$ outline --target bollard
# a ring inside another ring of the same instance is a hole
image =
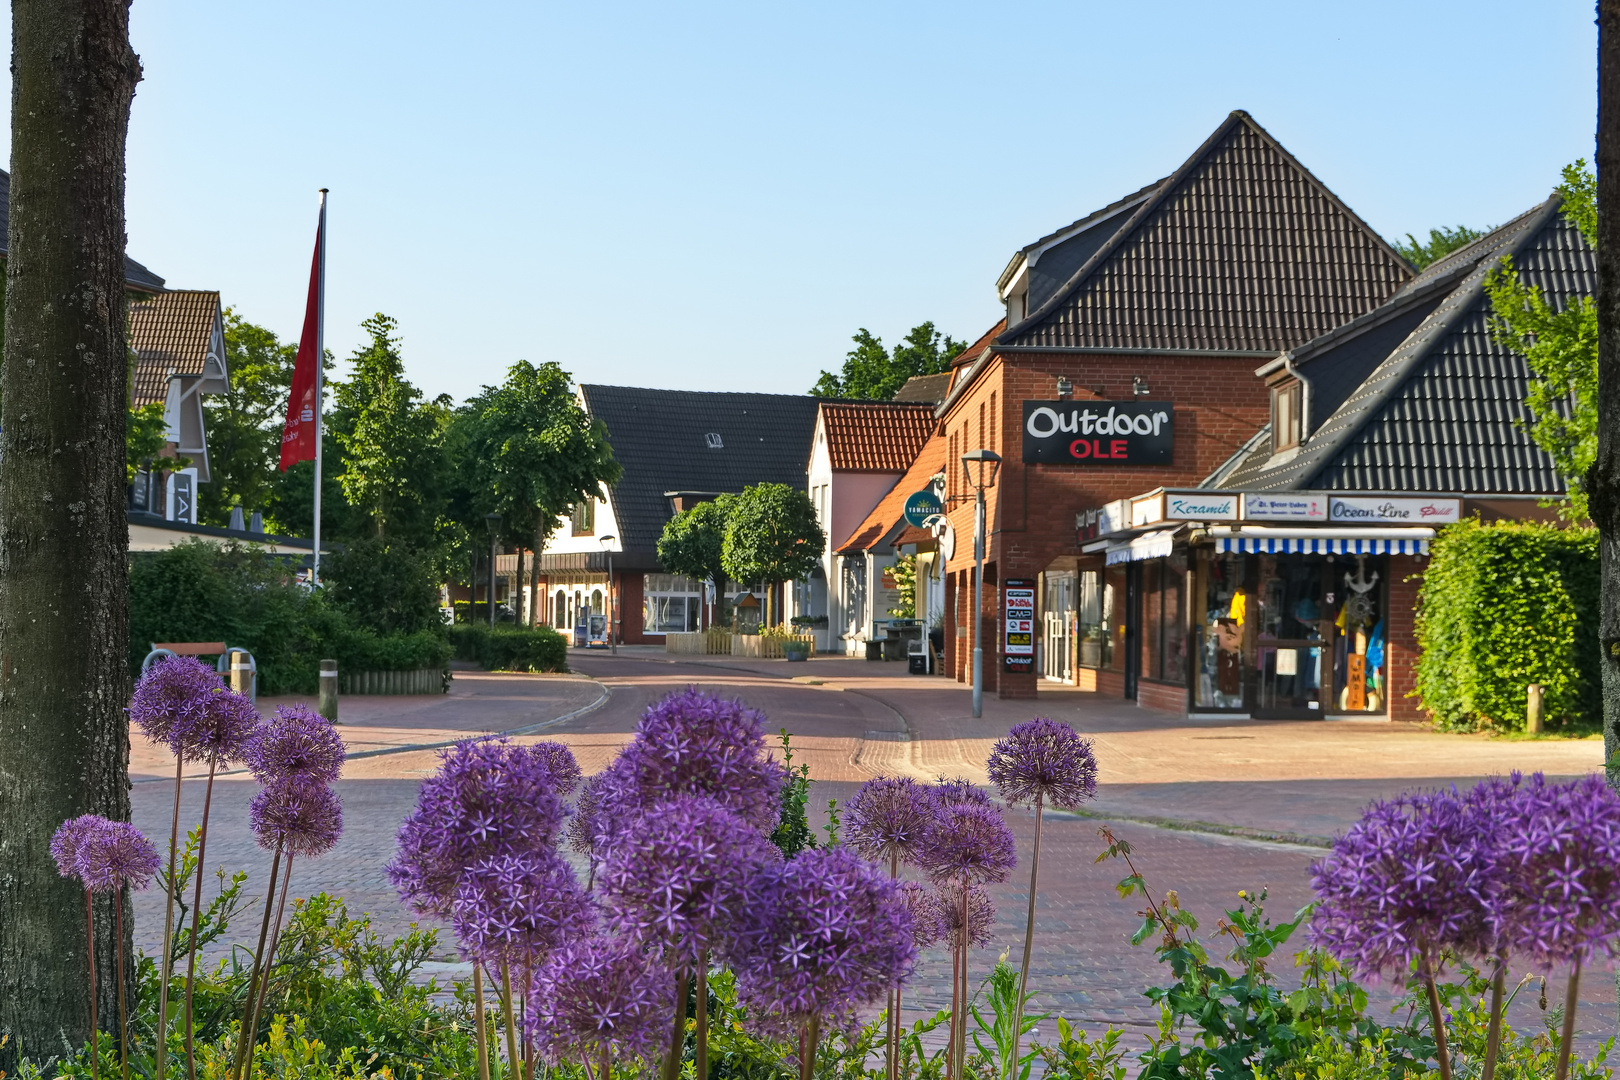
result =
[[[337,660],[333,659],[324,659],[320,661],[318,712],[325,718],[334,724],[338,723],[338,693],[339,685]]]
[[[236,693],[251,697],[253,689],[252,681],[253,677],[252,667],[246,652],[239,650],[232,650],[230,654],[230,687]]]
[[[1544,687],[1540,684],[1529,684],[1527,688],[1527,722],[1526,729],[1528,733],[1538,734],[1543,732],[1543,722],[1544,708],[1543,699]]]

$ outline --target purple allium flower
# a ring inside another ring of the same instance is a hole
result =
[[[960,778],[947,780],[942,776],[930,790],[938,806],[943,807],[964,803],[991,807],[992,801],[988,794],[967,779]]]
[[[911,916],[913,927],[913,941],[918,949],[927,948],[937,943],[948,930],[937,893],[920,883],[909,881],[898,882],[899,896]]]
[[[1054,806],[1069,809],[1096,795],[1097,767],[1090,741],[1081,737],[1069,725],[1046,718],[1036,718],[1012,728],[1007,737],[996,743],[988,760],[988,775],[1007,804],[1035,804],[1037,797]]]
[[[596,832],[601,806],[600,788],[612,779],[608,771],[604,771],[584,780],[575,804],[574,814],[569,820],[565,830],[570,850],[583,855],[589,855],[596,851],[598,846]]]
[[[932,896],[939,922],[939,936],[947,946],[953,949],[961,945],[963,924],[962,911],[963,890],[960,886],[944,885]],[[994,925],[995,911],[993,901],[981,887],[970,885],[967,889],[967,945],[982,946],[989,943]]]
[[[328,785],[298,780],[275,781],[262,788],[250,804],[250,827],[261,847],[271,851],[280,844],[291,854],[309,857],[324,854],[336,844],[342,833],[342,812],[340,799]]]
[[[613,835],[645,807],[680,794],[706,795],[717,800],[762,833],[770,833],[780,821],[780,791],[786,780],[786,769],[767,755],[762,715],[736,700],[729,700],[690,689],[667,696],[645,711],[635,738],[608,770],[614,777],[598,787],[598,834]]]
[[[637,942],[605,936],[592,936],[563,945],[533,977],[527,1019],[528,1030],[551,1063],[599,1061],[604,1053],[618,1059],[655,1056],[667,1042],[674,1001],[672,979]]]
[[[463,875],[452,905],[451,922],[464,956],[492,967],[503,964],[532,968],[567,941],[589,933],[593,925],[592,909],[570,866],[557,854],[548,851],[502,855],[474,863]]]
[[[97,829],[100,823],[107,820],[99,815],[87,814],[65,820],[54,834],[50,844],[50,850],[62,878],[81,878],[78,856],[79,849],[85,838]]]
[[[733,958],[740,1002],[759,1013],[768,1024],[772,1018],[797,1028],[816,1016],[840,1026],[852,1022],[856,1007],[873,1001],[908,977],[915,963],[914,926],[897,884],[845,847],[806,850],[784,864],[766,869],[747,949]]]
[[[250,697],[225,689],[209,695],[203,709],[178,717],[173,728],[170,745],[184,761],[203,762],[217,759],[221,763],[242,759],[256,743],[261,722],[259,714]]]
[[[662,951],[667,961],[686,970],[696,966],[705,950],[727,951],[734,930],[748,911],[760,866],[779,861],[780,851],[756,829],[711,797],[681,794],[650,807],[627,827],[600,869],[598,881],[612,926]]]
[[[269,784],[281,781],[306,781],[323,784],[333,782],[340,776],[345,758],[345,748],[342,740],[331,723],[305,705],[284,705],[277,708],[274,716],[262,724],[245,755],[245,761],[255,777],[262,783]]]
[[[1404,973],[1416,958],[1432,976],[1434,959],[1446,947],[1476,954],[1489,947],[1487,895],[1492,886],[1494,856],[1489,843],[1468,812],[1467,803],[1454,791],[1402,795],[1373,805],[1334,845],[1331,854],[1313,866],[1313,886],[1320,900],[1310,930],[1315,941],[1368,978],[1383,972]]]
[[[887,863],[894,859],[907,864],[913,863],[937,817],[937,805],[928,788],[908,778],[880,778],[866,781],[851,800],[846,810],[845,842],[864,857]]]
[[[1596,951],[1608,947],[1620,932],[1620,799],[1600,775],[1589,775],[1565,784],[1549,784],[1540,773],[1521,783],[1519,777],[1492,792],[1507,815],[1499,821],[1501,841],[1496,915],[1504,944],[1529,953],[1541,964],[1589,960]]]
[[[85,815],[73,821],[83,823],[76,827],[77,838],[73,848],[73,860],[78,875],[88,890],[99,892],[116,891],[126,885],[135,890],[145,889],[162,864],[156,849],[133,825],[93,815]]]
[[[1016,864],[1015,841],[999,810],[993,807],[970,802],[958,802],[941,807],[935,827],[919,855],[919,863],[935,881],[970,884],[1005,881]]]
[[[541,741],[528,747],[529,753],[540,759],[550,772],[552,790],[560,797],[571,795],[580,783],[582,772],[572,751],[565,744]]]
[[[475,862],[500,855],[537,853],[552,850],[565,810],[552,788],[552,772],[544,757],[502,740],[461,743],[442,754],[440,770],[421,784],[416,810],[402,823],[398,837],[399,853],[385,870],[408,907],[420,915],[448,916],[462,873]]]
[[[185,729],[199,724],[212,696],[225,692],[225,686],[217,672],[193,657],[176,656],[158,660],[136,683],[129,710],[130,716],[148,739],[157,744],[171,744],[177,728]]]

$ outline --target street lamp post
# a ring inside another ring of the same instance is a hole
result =
[[[600,536],[600,542],[607,559],[607,584],[608,630],[611,655],[616,655],[616,605],[612,561],[612,544],[617,540],[613,534]]]
[[[974,719],[982,716],[983,694],[983,646],[982,588],[986,535],[986,515],[985,490],[994,484],[1002,458],[993,451],[981,448],[965,453],[961,458],[967,483],[975,490],[974,548],[975,568],[973,599],[972,711]]]
[[[493,629],[496,623],[495,611],[497,535],[503,518],[497,513],[491,513],[485,516],[490,535],[490,558],[487,599],[489,614],[489,625]]]

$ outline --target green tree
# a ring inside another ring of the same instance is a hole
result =
[[[666,571],[700,581],[711,580],[715,583],[717,599],[726,596],[727,575],[724,560],[724,545],[728,521],[736,495],[722,494],[715,499],[700,503],[675,515],[665,525],[657,544],[657,559]]]
[[[163,451],[168,444],[165,408],[163,402],[155,402],[145,406],[129,408],[126,412],[125,467],[126,484],[133,482],[137,472],[149,462],[166,469],[183,469],[190,464],[189,459],[181,457],[160,460]]]
[[[935,374],[948,370],[951,362],[965,347],[966,343],[941,335],[930,321],[913,328],[891,353],[883,345],[881,340],[862,327],[852,338],[856,346],[847,354],[840,375],[835,375],[824,370],[810,392],[812,396],[872,400],[891,400],[910,377]]]
[[[281,342],[271,330],[249,322],[231,307],[223,312],[225,348],[230,387],[225,393],[205,396],[203,403],[208,439],[211,482],[200,486],[199,506],[204,524],[227,525],[232,508],[240,506],[247,512],[269,510],[278,484],[281,436],[298,344]]]
[[[805,578],[816,566],[827,543],[808,493],[786,484],[765,483],[748,487],[730,504],[722,555],[725,572],[738,581],[762,581],[768,585]],[[769,588],[767,591],[766,625],[774,625]]]
[[[1415,267],[1420,270],[1449,254],[1462,248],[1485,235],[1491,230],[1478,230],[1462,225],[1451,228],[1430,229],[1428,241],[1420,241],[1409,232],[1404,242],[1398,241],[1393,245],[1396,251]]]
[[[502,515],[503,540],[532,550],[529,580],[533,582],[545,541],[577,503],[603,497],[603,486],[615,484],[623,473],[609,446],[605,425],[586,414],[574,393],[571,376],[552,361],[538,365],[521,360],[510,368],[500,387],[486,387],[460,411],[453,440],[460,462],[456,474],[471,480],[472,490],[457,502],[468,537],[484,535],[483,516],[491,511]],[[531,621],[538,615],[538,603],[531,608]]]
[[[1504,258],[1484,284],[1492,307],[1491,334],[1498,343],[1524,356],[1533,376],[1525,402],[1532,418],[1527,430],[1538,447],[1548,454],[1567,487],[1568,498],[1559,509],[1568,520],[1583,521],[1589,517],[1587,476],[1597,456],[1598,331],[1596,307],[1591,297],[1574,297],[1556,311],[1539,288],[1525,284],[1514,271],[1511,258]],[[1596,226],[1595,177],[1583,159],[1565,168],[1559,190],[1564,194],[1563,213],[1595,247]]]

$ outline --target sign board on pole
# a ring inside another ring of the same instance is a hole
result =
[[[1009,672],[1032,672],[1034,660],[1035,584],[1034,579],[1006,579],[1003,585],[1004,625],[1004,640],[1003,645],[1004,669]]]
[[[925,527],[931,519],[943,513],[943,504],[937,495],[932,490],[927,489],[913,493],[908,497],[904,505],[904,518],[911,526],[919,528]]]
[[[1172,461],[1173,437],[1173,405],[1169,401],[1023,401],[1022,460],[1026,463],[1058,463],[1088,465],[1169,465]]]
[[[1329,497],[1323,494],[1304,492],[1273,494],[1245,493],[1243,515],[1245,520],[1268,521],[1327,521]]]

